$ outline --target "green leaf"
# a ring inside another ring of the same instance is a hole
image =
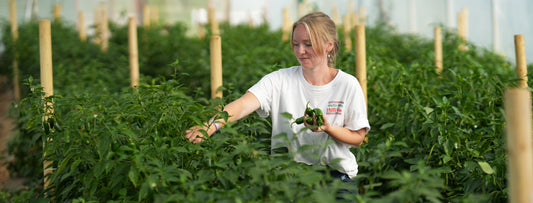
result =
[[[426,114],[429,114],[433,112],[435,110],[433,108],[427,107],[422,108],[425,110]]]
[[[133,183],[134,187],[138,187],[138,174],[139,176],[137,169],[135,167],[131,167],[129,173],[128,171],[128,176],[131,182]]]
[[[384,130],[389,128],[395,125],[393,124],[395,123],[387,123],[383,125],[380,127],[380,130]]]
[[[292,114],[291,114],[287,112],[284,112],[280,114],[285,118],[289,120],[293,118]]]
[[[494,170],[492,168],[487,162],[483,161],[479,161],[477,162],[482,169],[486,174],[490,174],[489,175],[494,173]]]

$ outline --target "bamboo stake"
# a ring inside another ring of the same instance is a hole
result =
[[[143,8],[143,27],[147,28],[150,27],[150,7],[148,5],[144,5]]]
[[[282,34],[282,41],[286,42],[287,41],[289,40],[289,36],[291,31],[290,32],[291,26],[291,21],[289,16],[288,9],[286,6],[283,10],[283,17]]]
[[[51,31],[50,21],[45,19],[39,21],[39,31],[40,53],[40,63],[41,85],[43,87],[44,95],[43,99],[49,97],[53,95],[53,84],[52,61]],[[46,159],[46,151],[43,155],[44,161],[43,160],[44,178],[44,186],[45,192],[49,187],[49,177],[52,173],[54,169],[50,168],[53,162]],[[45,102],[44,107],[45,112],[43,116],[43,122],[47,122],[48,118],[53,112],[53,102]],[[52,141],[48,138],[43,141],[43,151],[45,151],[47,142]]]
[[[219,35],[220,33],[219,26],[216,14],[216,10],[212,7],[209,7],[208,10],[209,16],[208,14],[209,20],[209,22],[211,26],[212,35]]]
[[[137,33],[137,29],[136,22],[134,17],[129,17],[128,30],[129,36],[128,34],[129,53],[130,73],[131,83],[131,87],[135,87],[139,85],[139,74],[138,53]]]
[[[13,76],[14,94],[14,98],[16,102],[20,101],[20,96],[19,77],[19,73],[17,57],[18,57],[16,46],[16,43],[18,39],[18,26],[16,12],[16,3],[14,0],[10,0],[10,16],[11,32],[13,39],[14,48],[13,69]]]
[[[522,88],[527,88],[528,86],[527,81],[528,83],[527,70],[525,47],[524,36],[522,35],[515,35],[514,37],[515,45],[516,63],[517,73],[517,77],[521,79],[522,80],[518,81],[518,86]]]
[[[442,40],[441,28],[440,26],[436,26],[434,29],[434,46],[435,60],[436,72],[440,74],[442,72],[443,68],[443,59]]]
[[[251,12],[248,12],[248,27],[253,28],[254,26],[255,28],[254,23],[253,17]]]
[[[351,17],[352,27],[354,27],[359,24],[359,17],[357,12],[353,12]]]
[[[59,22],[61,15],[61,11],[62,7],[61,4],[57,3],[59,4],[55,4],[53,8],[53,12],[54,20]]]
[[[349,16],[350,20],[350,29],[353,29],[358,22],[357,11],[355,10],[355,6],[353,1],[349,1],[348,5],[347,14]]]
[[[78,26],[79,37],[82,42],[86,42],[87,37],[86,36],[86,31],[85,24],[84,15],[83,11],[79,11],[78,18]]]
[[[417,18],[416,13],[416,5],[414,1],[415,0],[409,0],[409,19],[410,31],[412,34],[416,34],[417,32],[417,26],[416,22]]]
[[[367,93],[367,89],[366,56],[366,44],[365,29],[365,25],[363,24],[358,24],[360,25],[356,25],[355,30],[356,35],[355,38],[355,48],[356,60],[355,58],[356,64],[356,71],[355,75],[359,82],[363,92],[364,96],[366,109],[368,109]],[[368,143],[368,137],[365,137],[364,142]]]
[[[468,10],[467,8],[463,8],[459,13],[458,18],[458,35],[459,37],[462,41],[460,45],[459,44],[459,49],[464,51],[468,50],[468,48],[465,43],[468,39]]]
[[[356,28],[355,42],[356,60],[356,78],[358,79],[364,94],[366,104],[367,102],[367,87],[366,66],[366,57],[365,26],[363,25],[357,25]]]
[[[198,32],[198,38],[200,39],[204,39],[206,34],[205,28],[204,25],[200,24],[197,24]]]
[[[108,18],[107,12],[106,5],[107,4],[103,3],[101,5],[101,28],[101,37],[102,43],[101,50],[104,52],[106,52],[108,48],[109,37]]]
[[[211,65],[211,94],[212,98],[220,97],[220,99],[223,95],[223,92],[219,89],[222,85],[222,65],[221,42],[221,37],[217,35],[214,35],[210,37],[210,43]]]
[[[350,19],[351,15],[350,14],[346,14],[345,16],[344,14],[344,38],[346,51],[351,51],[352,49],[351,33],[351,24]]]
[[[359,9],[359,20],[360,20],[359,24],[365,25],[366,23],[366,7],[363,5],[361,5]]]
[[[509,160],[508,181],[510,191],[509,202],[514,203],[533,202],[533,162],[532,139],[532,133],[531,124],[532,120],[531,97],[531,92],[525,88],[512,88],[505,91],[505,115],[507,126],[506,125],[507,148]]]
[[[298,4],[298,14],[299,18],[302,18],[305,14],[305,5],[303,1],[299,3]]]
[[[341,24],[340,15],[338,11],[337,5],[334,2],[332,5],[332,10],[333,20],[336,25],[340,25]]]
[[[225,18],[224,20],[228,23],[232,22],[230,21],[231,15],[231,0],[226,0],[224,1],[225,5]]]
[[[346,13],[344,14],[349,16],[349,18],[351,18],[353,13],[354,13],[354,2],[350,0],[349,2],[348,0],[346,7],[347,5]]]
[[[150,11],[151,19],[151,24],[155,25],[156,27],[159,23],[159,10],[157,6],[155,6],[151,8],[151,13]]]
[[[10,14],[11,32],[14,42],[15,40],[15,43],[18,38],[18,27],[17,18],[16,7],[16,3],[14,0],[10,0]]]
[[[101,37],[101,32],[102,28],[101,23],[101,8],[100,6],[96,6],[94,10],[94,20],[95,34],[94,43],[98,45],[101,45],[102,40]]]
[[[210,4],[209,6],[208,4],[207,11],[207,20],[208,25],[211,25],[212,24],[214,12],[213,11],[212,4]]]
[[[491,1],[492,9],[492,16],[493,34],[493,52],[494,52],[498,53],[500,48],[499,35],[499,24],[498,19],[497,4],[497,0],[493,0]]]

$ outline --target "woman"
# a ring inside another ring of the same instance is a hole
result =
[[[361,87],[356,78],[338,69],[334,69],[336,55],[339,49],[337,30],[333,21],[325,14],[320,11],[306,15],[294,23],[291,40],[293,51],[300,65],[275,71],[265,76],[241,97],[225,106],[224,110],[230,115],[228,122],[234,122],[246,116],[255,111],[262,117],[272,116],[272,150],[282,147],[290,149],[295,161],[311,165],[324,164],[336,169],[337,176],[346,181],[356,176],[358,171],[355,157],[349,149],[362,144],[366,134],[370,128],[367,118],[366,105]],[[205,138],[200,130],[205,130],[209,137],[226,124],[222,118],[215,121],[211,120],[203,126],[195,126],[185,132],[186,138],[193,143],[201,142]],[[294,125],[280,114],[286,112],[294,116],[300,117],[305,115],[306,105],[312,108],[320,108],[323,113],[323,125],[314,127],[317,123],[317,118],[313,118],[313,123],[304,122],[303,124]],[[287,139],[274,137],[283,133],[287,135]],[[303,151],[305,144],[314,146]]]

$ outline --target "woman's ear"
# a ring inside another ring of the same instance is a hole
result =
[[[327,42],[326,45],[326,54],[331,52],[333,50],[334,44],[332,39],[331,41]]]

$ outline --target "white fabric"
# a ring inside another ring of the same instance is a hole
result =
[[[305,80],[300,65],[288,68],[277,70],[265,76],[256,84],[248,90],[257,97],[261,105],[257,112],[261,117],[272,116],[272,148],[287,147],[294,153],[294,160],[311,165],[319,164],[328,165],[348,175],[352,178],[357,175],[358,167],[354,154],[348,149],[353,146],[336,140],[324,132],[313,132],[309,129],[300,132],[305,125],[291,124],[295,119],[304,115],[306,105],[309,101],[310,108],[320,108],[326,116],[326,118],[331,125],[344,127],[354,131],[364,128],[368,131],[370,127],[367,117],[365,99],[360,84],[355,77],[340,70],[330,83],[320,86],[313,86]],[[285,112],[290,113],[294,119],[289,120],[281,115]],[[278,138],[280,133],[285,133],[287,139]]]

